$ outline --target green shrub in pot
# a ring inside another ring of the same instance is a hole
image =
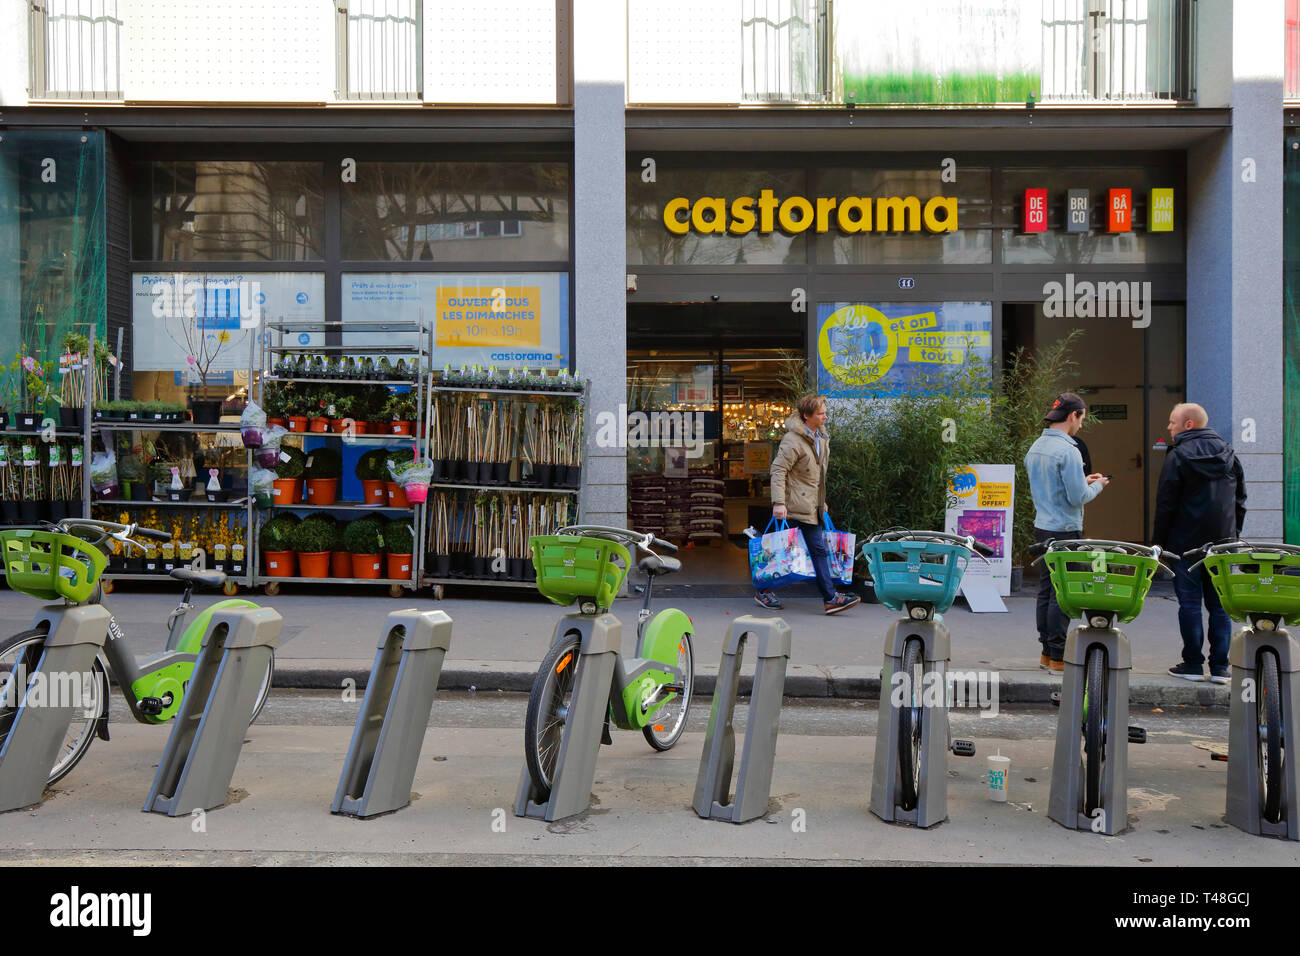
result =
[[[289,531],[287,538],[290,550],[301,553],[317,553],[333,551],[337,534],[335,524],[317,517],[312,517],[300,522]]]
[[[355,473],[358,480],[376,480],[381,481],[392,480],[388,474],[386,465],[387,449],[377,448],[368,451],[361,455],[355,467]]]
[[[349,522],[345,527],[343,533],[344,549],[353,554],[378,554],[384,549],[383,528],[379,520],[372,518],[364,518]]]
[[[298,478],[303,477],[307,455],[297,446],[282,444],[280,453],[288,459],[282,457],[275,469],[277,478],[286,479]]]
[[[265,523],[262,527],[259,536],[259,548],[264,552],[279,552],[293,550],[291,542],[296,527],[301,523],[297,516],[290,513],[278,515]]]
[[[341,477],[341,455],[337,450],[327,447],[314,448],[306,457],[303,475],[308,479],[336,479]]]
[[[391,554],[409,554],[413,552],[414,541],[411,529],[407,521],[402,519],[395,519],[386,522],[383,531],[383,540],[386,551]]]

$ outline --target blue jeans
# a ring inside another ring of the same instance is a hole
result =
[[[826,603],[832,602],[836,595],[835,580],[831,574],[828,551],[826,547],[822,528],[817,525],[791,521],[800,531],[810,553],[816,577],[816,583]]]
[[[1209,613],[1209,662],[1211,667],[1227,666],[1232,625],[1230,619],[1222,607],[1219,597],[1202,567],[1191,573],[1181,564],[1174,564],[1174,588],[1179,604],[1178,616],[1183,645],[1182,657],[1184,662],[1195,667],[1201,667],[1205,659],[1202,653],[1204,638],[1202,602]]]

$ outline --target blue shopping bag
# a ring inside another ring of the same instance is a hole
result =
[[[761,590],[779,587],[797,581],[814,579],[815,575],[809,550],[798,527],[790,527],[786,520],[777,521],[774,517],[769,523],[763,535],[749,539],[749,554],[752,580],[754,587]]]
[[[853,533],[838,531],[834,526],[827,512],[823,512],[823,532],[832,578],[837,581],[847,585],[853,583],[854,553],[856,537]]]

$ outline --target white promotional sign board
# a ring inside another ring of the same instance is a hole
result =
[[[951,534],[970,535],[994,551],[987,564],[976,555],[971,558],[963,579],[963,592],[973,591],[982,581],[996,585],[996,593],[1002,596],[1010,595],[1011,557],[1015,470],[1013,465],[976,464],[955,468],[948,485],[945,531]]]

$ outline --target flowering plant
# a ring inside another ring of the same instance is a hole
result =
[[[20,351],[9,366],[9,370],[21,384],[15,391],[15,399],[24,413],[37,413],[41,411],[52,395],[53,390],[50,382],[54,374],[54,362],[41,362],[32,356]]]

